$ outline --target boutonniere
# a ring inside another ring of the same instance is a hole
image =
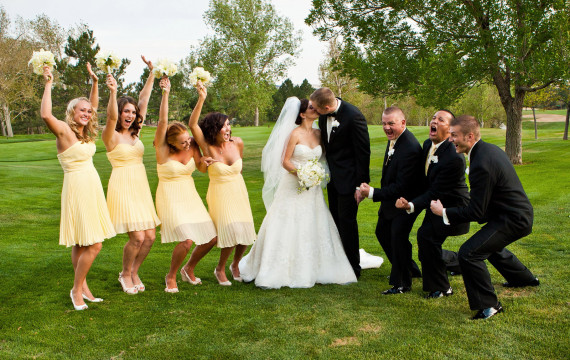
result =
[[[430,159],[430,163],[436,164],[437,162],[438,164],[438,157],[437,155],[433,155]]]
[[[390,161],[392,156],[394,155],[395,149],[393,148],[389,150],[387,154],[387,159],[386,157],[385,165],[387,165],[389,161]]]
[[[332,128],[336,128],[340,125],[339,121],[337,121],[336,119],[332,121]]]

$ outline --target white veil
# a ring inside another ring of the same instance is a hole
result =
[[[287,171],[283,168],[282,163],[285,148],[291,133],[296,126],[295,121],[300,111],[300,100],[295,97],[291,97],[286,100],[279,117],[262,152],[261,170],[264,174],[264,185],[262,191],[263,200],[267,211],[268,211],[273,200],[276,189],[282,177]]]

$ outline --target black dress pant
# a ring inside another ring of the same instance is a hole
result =
[[[424,220],[417,233],[418,251],[418,255],[422,265],[423,281],[423,290],[427,292],[442,291],[447,291],[450,287],[447,275],[447,265],[442,255],[442,245],[447,237],[447,234],[438,233],[434,228],[430,220]]]
[[[377,238],[392,266],[390,277],[389,284],[396,287],[411,287],[413,267],[415,264],[412,259],[412,246],[409,240],[409,235],[418,214],[408,214],[404,213],[391,219],[387,219],[380,214],[376,229],[376,234]]]
[[[357,219],[358,206],[353,194],[347,195],[340,195],[331,183],[327,188],[328,194],[329,207],[333,218],[338,229],[344,250],[357,278],[360,276],[361,269],[360,266],[359,241],[359,237]]]
[[[535,277],[526,266],[521,263],[515,255],[508,251],[505,247],[520,238],[529,234],[530,230],[523,230],[515,234],[503,232],[495,225],[487,223],[460,247],[458,254],[459,261],[465,285],[470,307],[473,310],[479,310],[498,305],[498,301],[485,261],[488,260],[501,274],[508,282],[516,284],[524,284],[533,281]]]

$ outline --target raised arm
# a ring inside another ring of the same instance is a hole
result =
[[[99,101],[98,86],[98,78],[92,69],[91,65],[88,61],[86,65],[89,74],[92,81],[92,86],[89,99],[92,106],[94,112],[96,112],[98,108]]]
[[[110,91],[108,107],[107,108],[107,120],[106,125],[102,133],[102,139],[106,147],[106,151],[112,151],[116,145],[115,136],[115,131],[118,118],[117,91],[117,83],[112,74],[108,74],[107,77],[106,83]]]
[[[55,118],[52,113],[52,105],[51,90],[53,83],[53,75],[51,71],[48,66],[45,66],[43,75],[46,82],[42,99],[40,113],[42,118],[48,127],[51,132],[59,139],[66,134],[66,130],[69,128],[66,123]]]
[[[149,75],[145,84],[139,95],[139,100],[138,105],[141,118],[144,123],[146,117],[148,106],[149,100],[151,95],[155,77],[153,71],[153,66],[151,61],[147,61],[145,57],[141,55],[142,60],[143,60],[149,69]]]
[[[208,150],[208,146],[206,142],[202,131],[198,124],[198,119],[199,119],[204,102],[207,95],[207,91],[204,85],[199,81],[197,82],[196,88],[198,92],[198,99],[197,103],[192,112],[189,122],[189,127],[195,140],[198,144],[205,155],[209,155]]]
[[[166,140],[166,134],[168,126],[168,101],[171,84],[168,78],[164,78],[160,80],[160,87],[163,91],[162,92],[162,98],[159,113],[159,120],[155,136],[154,144],[156,149],[156,157],[159,164],[165,163],[168,159],[169,152],[168,147]]]

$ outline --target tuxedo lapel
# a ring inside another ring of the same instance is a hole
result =
[[[318,123],[321,133],[321,137],[326,148],[329,142],[328,140],[327,125],[327,116],[325,115],[321,115],[319,118],[319,125]]]
[[[343,116],[345,105],[343,101],[341,99],[341,104],[334,117],[335,120],[339,122],[339,126],[337,127],[332,127],[331,130],[330,138],[329,139],[329,143],[332,142],[338,132],[345,126],[346,126],[347,120],[343,121]]]

